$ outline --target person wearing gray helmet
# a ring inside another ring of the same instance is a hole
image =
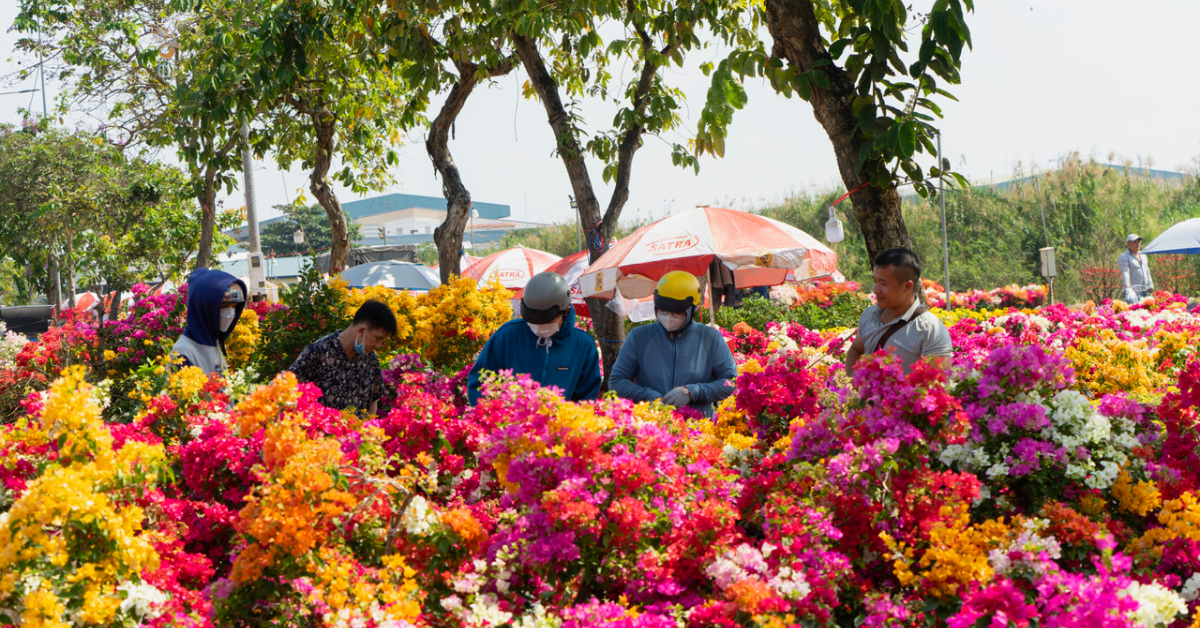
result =
[[[468,375],[468,399],[473,406],[481,396],[479,386],[482,373],[510,370],[515,374],[525,374],[542,385],[558,387],[566,400],[577,401],[598,398],[601,386],[599,355],[592,337],[575,326],[575,314],[571,304],[569,287],[561,275],[551,272],[536,274],[525,287],[520,303],[520,318],[508,322],[493,334],[484,347]]]

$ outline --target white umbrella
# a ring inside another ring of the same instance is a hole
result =
[[[1146,254],[1200,254],[1200,218],[1193,218],[1173,225],[1156,238],[1141,251]]]
[[[440,284],[440,276],[431,269],[421,264],[391,260],[385,260],[356,266],[343,271],[341,275],[350,288],[359,288],[373,286],[383,286],[394,289],[401,290],[428,291]]]

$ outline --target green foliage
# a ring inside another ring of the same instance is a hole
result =
[[[269,256],[292,255],[308,255],[310,246],[315,251],[328,250],[332,244],[331,228],[325,210],[319,204],[305,205],[277,205],[273,207],[285,214],[284,218],[264,225],[260,228],[260,242],[263,253]],[[352,242],[362,239],[362,226],[347,219],[349,238]],[[296,244],[293,238],[298,224],[302,228],[308,243]]]
[[[128,157],[96,136],[31,126],[22,130],[0,125],[0,240],[4,252],[19,268],[29,267],[38,285],[48,287],[51,281],[47,266],[56,261],[66,270],[74,269],[80,285],[103,282],[119,292],[138,282],[180,278],[199,241],[199,212],[191,197],[190,182],[179,170],[138,157]]]
[[[731,329],[738,323],[744,323],[749,326],[765,332],[769,322],[786,323],[795,323],[812,330],[820,330],[838,327],[855,327],[862,313],[870,303],[863,294],[851,292],[837,294],[824,306],[814,303],[802,303],[792,307],[781,306],[759,295],[750,295],[743,299],[743,304],[741,308],[725,307],[720,309],[717,314],[717,322],[722,328]]]
[[[1094,297],[1084,269],[1117,270],[1116,259],[1124,249],[1124,236],[1132,231],[1143,235],[1147,244],[1169,226],[1200,214],[1200,176],[1194,171],[1180,184],[1151,180],[1072,155],[1065,158],[1058,169],[1043,173],[1014,172],[1014,180],[1003,187],[970,187],[946,192],[946,206],[952,291],[987,290],[1011,284],[1043,284],[1038,249],[1047,245],[1041,217],[1044,211],[1050,245],[1055,247],[1058,270],[1055,286],[1057,300],[1073,304]],[[924,263],[924,277],[944,283],[939,198],[911,199],[905,206],[905,216],[917,254]],[[831,246],[838,255],[839,270],[868,290],[871,284],[871,268],[850,199],[837,205],[839,217],[846,223],[846,240]],[[764,209],[762,213],[821,238],[828,205],[836,192],[794,197],[777,206]],[[1190,256],[1173,273],[1186,276],[1177,282],[1180,290],[1194,295],[1200,273],[1200,256]],[[1161,285],[1167,273],[1159,271],[1162,258],[1151,255],[1152,270]]]
[[[21,9],[13,27],[28,35],[17,42],[17,50],[45,57],[58,78],[70,87],[62,93],[60,107],[107,109],[109,128],[103,130],[120,146],[174,147],[191,177],[192,193],[213,211],[216,192],[223,187],[231,191],[236,182],[232,172],[238,168],[238,123],[219,118],[237,84],[204,82],[207,57],[195,53],[208,43],[198,37],[210,15],[188,13],[168,0],[21,0]],[[217,107],[207,107],[206,102],[219,102]]]
[[[910,15],[908,6],[900,0],[835,0],[831,2],[794,3],[788,8],[802,6],[812,13],[765,6],[770,3],[732,5],[724,22],[740,22],[741,28],[724,30],[724,39],[733,51],[715,66],[705,66],[712,80],[694,143],[695,153],[723,156],[724,142],[734,111],[743,108],[747,98],[741,82],[748,77],[765,77],[779,94],[795,95],[818,106],[818,119],[849,114],[856,123],[848,136],[834,134],[830,123],[822,121],[839,151],[857,151],[855,173],[864,175],[876,188],[889,188],[906,177],[923,197],[932,190],[925,180],[940,175],[941,163],[926,170],[915,160],[918,154],[936,155],[937,129],[931,124],[943,115],[934,98],[954,98],[941,87],[960,83],[959,69],[963,47],[972,45],[964,13],[974,9],[972,0],[938,0],[925,15]],[[909,50],[910,33],[921,27],[920,42],[915,62],[906,66],[900,55]],[[769,43],[757,35],[765,31],[758,26],[767,22],[776,40]],[[800,40],[810,29],[820,36],[812,41]],[[825,95],[819,106],[813,99],[814,90]],[[787,21],[793,19],[808,22],[800,25]],[[964,183],[957,174],[947,173]]]
[[[271,312],[259,320],[261,342],[251,358],[251,367],[266,379],[290,367],[305,346],[330,333],[344,329],[349,323],[344,312],[337,292],[324,280],[316,267],[310,264],[305,270],[299,282],[289,287],[280,297],[284,309]]]

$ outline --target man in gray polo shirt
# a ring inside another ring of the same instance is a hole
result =
[[[946,328],[937,317],[921,306],[915,292],[920,283],[921,266],[914,252],[906,248],[893,248],[882,253],[875,259],[873,268],[875,305],[869,307],[860,318],[856,338],[847,353],[845,365],[847,374],[853,375],[855,366],[864,354],[880,351],[888,351],[899,355],[907,373],[915,362],[926,356],[934,356],[941,369],[949,368],[952,354],[951,338]]]

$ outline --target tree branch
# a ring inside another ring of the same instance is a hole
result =
[[[531,84],[542,102],[548,116],[548,121],[556,137],[557,151],[567,170],[581,218],[589,227],[601,221],[599,205],[591,185],[583,151],[559,94],[557,83],[549,73],[536,44],[530,37],[513,33],[512,38],[515,50],[529,76]]]

